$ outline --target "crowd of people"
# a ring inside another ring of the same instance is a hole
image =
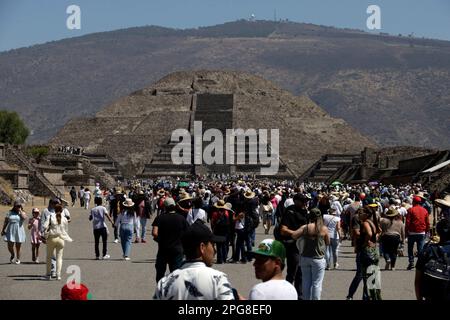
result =
[[[356,273],[348,288],[347,299],[351,300],[362,281],[364,300],[378,300],[382,298],[380,275],[380,259],[384,257],[384,269],[395,271],[397,256],[403,255],[403,246],[407,243],[408,271],[416,268],[416,298],[436,299],[444,297],[435,293],[438,284],[429,285],[430,261],[440,264],[450,251],[449,235],[450,195],[430,194],[419,185],[388,186],[376,183],[356,185],[299,183],[288,181],[237,180],[232,177],[220,177],[206,181],[186,181],[168,179],[152,181],[135,181],[130,185],[102,191],[98,183],[93,191],[94,207],[90,209],[91,194],[88,188],[71,189],[72,207],[79,200],[81,206],[90,212],[89,217],[93,225],[95,259],[109,259],[107,241],[109,232],[107,221],[111,223],[115,244],[120,242],[124,260],[131,260],[132,243],[147,243],[146,222],[153,217],[151,235],[158,245],[156,256],[156,290],[154,299],[242,299],[242,295],[233,289],[232,280],[225,274],[212,268],[213,264],[253,262],[256,277],[263,281],[250,290],[249,299],[289,299],[320,300],[324,275],[327,270],[339,268],[339,245],[344,240],[350,240],[354,248]],[[41,215],[36,207],[28,223],[31,234],[33,261],[38,261],[40,242],[47,245],[47,278],[60,278],[64,242],[71,241],[67,226],[70,221],[70,214],[61,200],[53,199]],[[2,233],[7,241],[12,263],[20,263],[20,244],[25,241],[24,221],[28,219],[20,204],[16,202],[6,218]],[[256,245],[255,231],[261,223],[267,238]],[[99,248],[100,237],[103,244],[101,255]]]

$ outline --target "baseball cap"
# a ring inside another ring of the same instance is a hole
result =
[[[282,264],[285,264],[286,254],[286,250],[284,246],[280,241],[272,239],[264,239],[259,245],[257,249],[253,250],[252,253],[255,254],[278,258],[281,260]]]
[[[169,197],[165,199],[164,202],[164,207],[167,208],[171,206],[175,206],[176,204],[175,205],[175,200],[173,198]]]
[[[193,224],[189,226],[182,236],[182,241],[183,247],[188,246],[186,247],[196,246],[201,243],[210,242],[225,242],[226,238],[222,236],[218,236],[213,234],[211,230],[205,224],[202,220],[196,220]]]

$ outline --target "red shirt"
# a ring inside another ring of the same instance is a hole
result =
[[[430,228],[428,213],[426,209],[419,205],[414,205],[412,208],[408,209],[408,214],[407,212],[406,218],[405,231],[408,233],[421,233],[428,232]]]

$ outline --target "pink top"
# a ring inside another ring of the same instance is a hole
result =
[[[40,236],[41,236],[40,229],[41,222],[40,218],[31,218],[29,222],[29,225],[31,225],[30,234],[31,232],[31,243],[34,244],[39,244],[41,243]]]

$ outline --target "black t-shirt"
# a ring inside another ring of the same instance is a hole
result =
[[[308,212],[306,208],[298,209],[295,205],[291,205],[285,210],[282,216],[280,224],[285,226],[291,230],[296,230],[302,226],[308,223]],[[282,236],[282,239],[287,240],[293,240],[292,238],[284,236]]]
[[[158,236],[157,241],[159,246],[159,250],[163,250],[181,252],[183,251],[182,246],[181,239],[182,235],[188,227],[188,224],[185,218],[181,215],[177,213],[165,213],[156,217],[151,226],[158,226]]]

